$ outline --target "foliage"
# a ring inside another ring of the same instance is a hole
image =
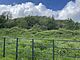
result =
[[[19,55],[18,59],[21,60],[31,60],[32,53],[30,52],[32,52],[31,39],[34,38],[35,40],[35,60],[52,60],[52,54],[53,48],[52,50],[53,45],[51,44],[53,44],[52,40],[78,40],[80,39],[80,23],[76,22],[75,23],[72,19],[62,20],[56,20],[53,18],[51,18],[43,16],[44,17],[38,16],[31,16],[19,18],[14,19],[10,19],[9,20],[8,15],[6,19],[5,12],[4,14],[0,16],[0,29],[1,27],[0,32],[0,51],[2,51],[3,42],[3,40],[4,42],[3,37],[6,37],[6,56],[5,58],[1,56],[2,54],[2,52],[0,52],[0,56],[1,60],[14,60],[15,58],[15,54],[16,50],[15,52],[16,45],[15,44],[17,36],[19,39],[19,52],[18,50]],[[78,51],[63,49],[55,49],[55,53],[59,55],[55,55],[55,60],[75,60],[71,58],[67,58],[61,56],[74,56],[79,55],[80,57],[80,51],[76,50]],[[59,47],[66,48],[64,47],[73,48],[79,48],[80,46],[80,44],[78,43],[61,42],[59,41],[57,42],[55,41],[55,47]],[[80,60],[80,59],[76,58],[78,60]]]
[[[34,34],[32,33],[33,31],[32,29],[31,31],[27,29],[23,29],[18,27],[14,27],[12,28],[6,28],[0,29],[0,44],[1,42],[0,46],[4,45],[3,44],[3,38],[1,38],[1,36],[5,36],[6,38],[6,57],[4,58],[1,56],[0,57],[1,58],[3,58],[0,60],[6,60],[6,59],[10,60],[14,60],[15,58],[15,54],[16,50],[15,52],[16,45],[15,44],[17,36],[19,39],[19,55],[18,59],[21,60],[31,60],[32,52],[31,54],[32,50],[31,48],[33,47],[31,46],[32,44],[31,45],[32,40],[31,42],[31,37],[35,39],[35,60],[40,60],[38,59],[44,60],[49,59],[47,60],[52,60],[52,45],[53,47],[52,42],[52,40],[78,40],[80,39],[80,30],[73,30],[75,31],[62,29],[56,30],[52,30],[42,31],[38,31]],[[65,49],[55,49],[55,53],[58,53],[58,56],[55,55],[55,59],[62,60],[75,60],[71,58],[67,58],[61,57],[62,55],[67,56],[65,55],[72,56],[80,55],[80,53],[79,55],[80,51],[69,50]],[[57,41],[57,42],[55,41],[55,47],[59,47],[66,48],[64,47],[73,48],[79,48],[80,46],[80,44],[78,43],[63,42]],[[2,48],[0,48],[0,51],[2,51]],[[0,54],[2,54],[2,52],[0,52]],[[79,60],[78,58],[77,60]]]
[[[75,23],[72,19],[62,20],[56,20],[53,18],[51,18],[43,16],[44,17],[38,16],[30,16],[19,18],[14,19],[10,19],[11,14],[9,13],[5,13],[7,12],[3,13],[4,14],[0,16],[0,27],[5,28],[3,27],[8,28],[17,27],[21,28],[32,29],[34,28],[35,30],[34,26],[38,25],[41,30],[55,30],[56,29],[57,30],[61,28],[64,28],[68,30],[76,30],[80,29],[80,23],[76,22]],[[7,14],[7,19],[5,15]],[[8,15],[9,15],[9,16],[8,17]]]
[[[74,30],[75,28],[75,22],[71,19],[69,20],[67,20],[64,27],[67,29]]]
[[[5,26],[6,19],[5,16],[1,15],[0,16],[0,28],[4,28]]]

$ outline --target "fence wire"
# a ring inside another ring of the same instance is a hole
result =
[[[7,57],[12,58],[14,60],[80,60],[80,41],[78,40],[60,40],[48,39],[42,40],[44,39],[33,39],[19,38],[13,38],[7,37],[3,37],[1,38],[0,39],[0,58]]]

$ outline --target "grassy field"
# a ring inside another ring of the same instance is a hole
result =
[[[15,60],[15,55],[16,49],[15,51],[16,45],[15,46],[16,42],[16,39],[18,36],[19,40],[19,55],[18,59],[21,60],[31,60],[31,54],[32,56],[31,50],[32,46],[31,48],[31,40],[32,38],[35,39],[35,60],[52,60],[52,49],[53,45],[52,44],[52,40],[80,40],[80,30],[74,30],[74,31],[62,29],[56,30],[39,31],[33,30],[30,29],[30,30],[18,28],[16,27],[12,27],[14,28],[6,28],[0,29],[0,58],[1,58],[0,60]],[[73,50],[65,49],[61,49],[55,48],[55,54],[58,54],[56,55],[55,56],[55,60],[80,60],[79,58],[75,58],[65,57],[68,56],[74,56],[74,57],[78,55],[79,56],[80,56],[79,52],[80,54],[80,51],[78,50]],[[59,41],[55,41],[55,45],[56,47],[67,48],[80,48],[80,43],[78,42],[71,42]],[[2,52],[3,48],[2,50],[3,42],[3,37],[6,37],[6,55],[5,59],[3,56],[2,58]]]

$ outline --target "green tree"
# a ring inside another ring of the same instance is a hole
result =
[[[0,28],[4,28],[5,26],[5,22],[7,21],[5,17],[6,16],[0,15]]]
[[[72,30],[76,29],[75,28],[75,22],[71,19],[70,19],[66,21],[64,28]]]
[[[80,25],[77,21],[75,24],[75,30],[76,30],[80,29]]]

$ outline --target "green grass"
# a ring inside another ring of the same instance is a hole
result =
[[[32,30],[22,29],[17,27],[13,27],[13,28],[8,29],[10,28],[6,28],[0,29],[0,38],[2,36],[3,38],[3,36],[16,37],[29,38],[48,38],[52,39],[50,38],[59,39],[74,39],[75,40],[80,39],[80,30],[72,30],[74,31],[70,30],[61,29],[57,30],[53,30],[41,31],[39,32],[35,30],[36,31]]]
[[[22,60],[31,60],[31,54],[32,56],[31,49],[31,39],[34,38],[35,40],[35,60],[52,60],[52,42],[53,38],[55,40],[79,40],[80,38],[80,30],[74,30],[74,31],[62,29],[56,30],[39,31],[41,32],[31,30],[23,29],[16,27],[12,27],[14,28],[6,28],[0,29],[0,58],[1,58],[0,60],[15,60],[15,55],[16,49],[15,51],[16,45],[16,39],[18,36],[19,40],[19,58],[17,59]],[[79,58],[71,58],[65,57],[66,55],[70,56],[74,56],[79,55],[80,57],[80,52],[79,50],[73,51],[75,50],[60,49],[55,48],[55,53],[57,54],[58,52],[58,57],[56,54],[55,56],[55,60],[57,59],[58,60],[80,60]],[[80,48],[79,45],[80,47],[80,43],[79,42],[75,43],[77,42],[65,42],[55,41],[55,46],[65,48],[63,47],[69,48]],[[3,39],[4,35],[6,38],[6,55],[5,59],[3,56],[2,58]],[[62,55],[64,56],[61,56]]]

